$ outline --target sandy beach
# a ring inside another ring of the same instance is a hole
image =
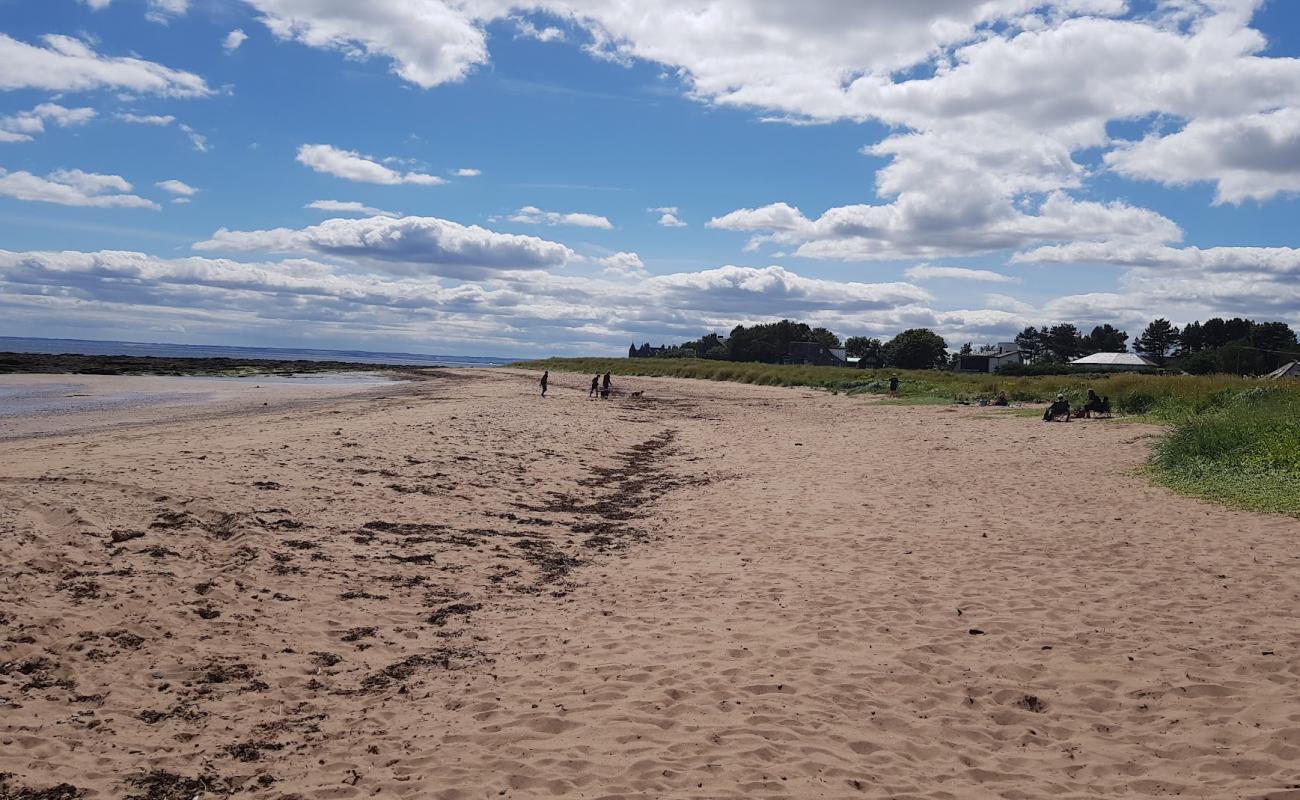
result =
[[[0,752],[1,798],[635,798],[1009,798],[1181,797],[1300,800],[1300,520],[1211,506],[1153,486],[1138,472],[1158,428],[1115,420],[1051,426],[1001,408],[888,405],[824,392],[670,379],[616,379],[621,396],[589,402],[586,375],[552,374],[551,397],[538,398],[534,372],[440,369],[426,379],[313,398],[279,395],[123,420],[105,409],[95,426],[17,430],[0,442]]]

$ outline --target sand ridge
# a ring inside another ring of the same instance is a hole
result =
[[[1172,495],[1135,474],[1155,429],[1123,423],[1044,424],[1001,411],[884,405],[802,390],[658,379],[615,381],[647,397],[587,402],[585,376],[552,374],[552,398],[537,398],[534,373],[450,371],[395,394],[66,437],[0,443],[0,538],[6,558],[0,592],[0,768],[17,785],[42,788],[66,781],[92,797],[246,794],[257,797],[1139,797],[1300,798],[1300,679],[1296,520],[1226,510]]]

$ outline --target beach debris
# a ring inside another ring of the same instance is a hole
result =
[[[481,604],[477,603],[470,604],[464,603],[454,603],[436,610],[426,620],[429,624],[441,627],[446,625],[447,621],[454,616],[466,616],[482,608]]]
[[[34,789],[29,787],[14,785],[13,780],[14,776],[10,773],[0,773],[0,798],[7,800],[76,800],[85,796],[86,791],[67,783],[62,783],[43,789]]]
[[[967,631],[972,636],[985,635],[985,631],[981,629],[976,628],[972,628]]]

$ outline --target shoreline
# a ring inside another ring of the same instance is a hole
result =
[[[1154,430],[1138,424],[1045,426],[994,408],[881,405],[810,390],[673,379],[621,379],[617,398],[589,402],[585,375],[555,373],[545,401],[527,370],[447,370],[373,400],[347,399],[0,443],[0,699],[0,768],[14,787],[47,788],[66,781],[92,798],[142,794],[163,783],[212,796],[335,798],[606,797],[867,797],[1018,796],[1125,797],[1165,792],[1191,797],[1282,797],[1300,777],[1293,694],[1300,681],[1300,627],[1288,613],[1300,585],[1293,520],[1209,506],[1151,486],[1131,472],[1144,461]]]

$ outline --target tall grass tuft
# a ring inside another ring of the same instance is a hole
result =
[[[1300,393],[1283,387],[1271,388],[1259,387],[1225,397],[1214,407],[1199,411],[1183,411],[1170,433],[1156,446],[1151,462],[1154,474],[1161,482],[1180,492],[1250,508],[1300,515]]]

